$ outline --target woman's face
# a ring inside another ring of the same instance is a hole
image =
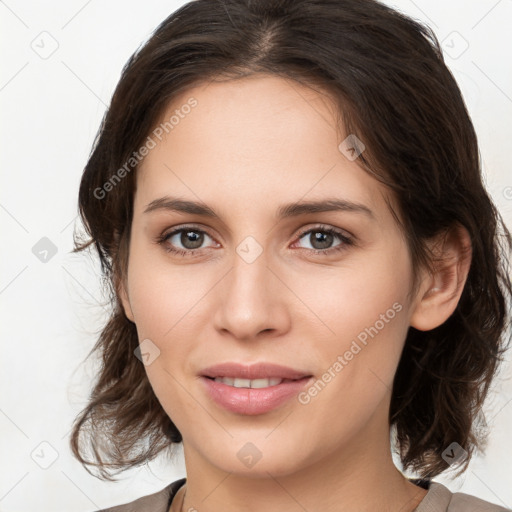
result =
[[[175,99],[161,120],[171,122],[151,134],[150,150],[138,171],[126,288],[121,292],[127,316],[135,322],[149,380],[158,399],[183,436],[186,458],[230,472],[264,476],[288,474],[334,457],[345,462],[357,453],[377,454],[389,449],[388,413],[392,383],[416,301],[408,296],[413,276],[407,245],[385,201],[385,188],[357,165],[357,153],[347,151],[336,129],[333,106],[320,94],[299,84],[276,77],[261,75],[235,81],[211,83],[194,88]],[[258,363],[285,366],[291,373],[266,366],[252,367]],[[204,375],[229,378],[219,383]],[[209,370],[229,362],[236,366]]]

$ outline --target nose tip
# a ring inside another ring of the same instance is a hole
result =
[[[289,328],[289,313],[284,302],[283,287],[273,274],[263,254],[263,247],[252,237],[248,237],[237,247],[237,254],[240,248],[242,255],[238,254],[234,259],[233,266],[220,284],[216,301],[214,321],[216,329],[220,332],[229,332],[236,338],[242,340],[248,340],[274,333],[282,333]]]

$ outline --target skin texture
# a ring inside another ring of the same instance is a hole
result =
[[[140,341],[149,339],[161,352],[145,370],[157,397],[182,434],[187,472],[187,484],[183,511],[192,507],[201,512],[375,510],[412,511],[427,492],[406,481],[393,464],[390,451],[388,413],[393,379],[409,326],[429,330],[444,322],[456,307],[470,263],[459,256],[468,239],[463,229],[436,246],[445,255],[446,264],[434,274],[422,271],[417,294],[411,295],[413,271],[405,239],[385,202],[386,189],[337,148],[346,135],[336,129],[333,107],[326,96],[291,81],[263,74],[233,81],[202,84],[175,98],[161,119],[168,118],[192,96],[199,102],[147,155],[138,171],[127,275],[119,291],[127,317],[136,324]],[[198,376],[205,367],[230,360],[242,363],[271,362],[302,370],[319,378],[367,327],[374,326],[383,314],[389,320],[307,405],[294,398],[269,413],[250,416],[225,411],[208,397]],[[373,215],[351,211],[316,212],[278,220],[277,211],[283,203],[338,198],[365,205]],[[217,213],[217,218],[160,209],[143,213],[151,202],[166,195],[206,204]],[[177,234],[159,245],[158,236],[190,225],[206,233],[198,249]],[[310,234],[301,234],[320,225],[338,230],[354,242],[349,245],[335,235],[323,248]],[[250,264],[235,251],[251,235],[263,252]],[[236,455],[248,441],[259,449],[262,458],[249,469]],[[190,253],[185,257],[165,251],[172,246]],[[391,320],[385,313],[396,304],[402,307]]]

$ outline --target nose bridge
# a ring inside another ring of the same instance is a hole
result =
[[[267,251],[259,250],[255,247],[254,243],[244,241],[236,248],[236,252],[233,256],[233,268],[231,272],[228,294],[228,300],[231,308],[237,307],[238,314],[256,316],[261,315],[270,304],[271,300],[269,296],[269,279],[268,256]]]
[[[230,292],[231,296],[234,297],[239,294],[245,301],[258,300],[262,299],[264,294],[268,292],[268,275],[270,271],[268,265],[268,251],[258,250],[251,243],[243,242],[236,249],[236,253],[233,257],[233,269],[231,273],[232,285]]]

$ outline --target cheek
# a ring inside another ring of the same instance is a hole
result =
[[[186,432],[191,415],[197,417],[202,413],[198,404],[186,390],[188,385],[183,376],[191,354],[199,338],[191,332],[190,326],[201,322],[196,318],[198,309],[193,307],[201,298],[200,290],[190,286],[191,277],[183,278],[183,272],[170,273],[168,267],[166,272],[162,272],[156,267],[137,267],[134,257],[130,284],[131,302],[140,343],[149,343],[150,350],[157,355],[151,363],[145,366],[147,376],[157,398],[167,414],[181,432]]]
[[[130,302],[139,334],[140,339],[149,338],[161,343],[170,337],[196,314],[198,309],[194,307],[206,292],[209,285],[204,275],[200,275],[198,271],[184,265],[173,265],[167,262],[162,248],[162,254],[157,254],[156,250],[142,250],[135,245],[130,257],[128,275]]]
[[[378,333],[389,333],[393,331],[404,332],[408,325],[408,296],[412,271],[406,250],[385,250],[379,249],[355,259],[348,265],[309,273],[304,272],[289,277],[294,284],[294,292],[310,308],[312,315],[308,315],[309,320],[313,320],[313,315],[329,329],[321,329],[329,339],[350,340],[362,333],[376,325]]]
[[[377,400],[391,387],[409,325],[408,310],[408,294],[412,272],[405,248],[403,251],[381,251],[378,257],[370,258],[348,269],[331,274],[322,279],[309,277],[296,292],[300,297],[307,295],[304,302],[315,305],[314,312],[328,329],[320,326],[315,342],[307,348],[320,363],[319,367],[337,376],[328,385],[348,402],[362,400],[369,404],[373,399]],[[312,323],[309,319],[300,328],[313,336]],[[325,399],[335,399],[335,395],[325,394]],[[331,377],[324,374],[327,380]]]
[[[187,266],[172,265],[162,257],[134,245],[134,249],[130,256],[128,275],[130,301],[140,343],[150,341],[149,347],[157,355],[152,363],[145,367],[148,378],[158,398],[169,415],[171,410],[181,410],[194,411],[198,404],[184,391],[183,374],[188,372],[187,365],[193,352],[200,349],[200,340],[205,337],[198,334],[205,324],[204,301],[205,294],[214,286],[216,279],[209,279],[209,275]]]

